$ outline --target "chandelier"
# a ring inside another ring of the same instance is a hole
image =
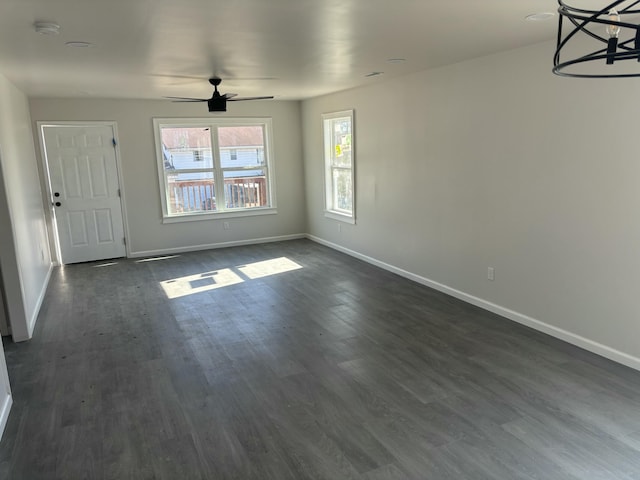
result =
[[[572,6],[562,0],[558,0],[559,23],[558,27],[557,46],[554,57],[553,73],[561,76],[591,78],[609,78],[640,77],[640,0],[616,0],[599,10],[589,10]],[[571,58],[567,60],[561,60],[561,54]]]

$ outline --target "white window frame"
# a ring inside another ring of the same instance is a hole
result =
[[[355,149],[355,141],[354,110],[347,110],[343,111],[322,114],[323,141],[324,143],[324,168],[325,186],[324,192],[325,208],[324,213],[325,217],[352,224],[356,224],[356,194]],[[333,133],[329,127],[334,125],[331,120],[349,118],[351,125],[351,165],[349,168],[342,166],[337,166],[332,163],[334,149],[333,138]],[[335,191],[335,186],[333,180],[333,170],[337,169],[350,170],[352,183],[351,189],[352,195],[351,202],[352,208],[351,212],[346,211],[338,208],[334,205]]]
[[[163,223],[170,223],[207,220],[219,218],[227,218],[276,214],[275,175],[272,133],[272,119],[268,117],[250,117],[240,118],[225,117],[216,119],[208,118],[154,118],[153,121],[159,184],[160,190]],[[223,168],[220,161],[218,143],[216,132],[218,127],[245,126],[259,126],[263,126],[264,136],[264,146],[265,162],[264,169],[266,173],[267,195],[268,206],[262,207],[227,209],[222,201],[217,206],[215,211],[188,212],[182,213],[170,213],[168,209],[167,188],[168,188],[162,146],[161,128],[209,128],[211,139],[212,161],[214,166],[210,169],[213,173],[215,185],[218,191],[223,191],[224,178],[223,172],[227,170],[238,170],[238,168],[230,167]]]

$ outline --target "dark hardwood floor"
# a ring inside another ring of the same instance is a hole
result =
[[[298,241],[184,254],[152,261],[120,260],[76,265],[55,269],[32,342],[4,345],[15,402],[0,447],[0,478],[13,480],[92,479],[431,479],[479,480],[556,479],[623,480],[640,479],[640,373],[616,364],[309,241]]]

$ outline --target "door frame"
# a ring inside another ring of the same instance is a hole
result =
[[[61,265],[61,261],[62,257],[58,231],[55,219],[54,200],[50,177],[50,173],[44,139],[44,127],[78,127],[111,126],[116,143],[115,149],[116,168],[118,184],[120,191],[120,203],[125,241],[125,248],[126,258],[130,257],[129,227],[125,205],[126,205],[125,189],[122,174],[122,169],[117,122],[113,121],[37,121],[37,127],[44,178],[45,190],[45,201],[47,208],[49,220],[51,226],[50,231],[53,238],[49,239],[53,242],[53,256],[52,260],[55,265]]]

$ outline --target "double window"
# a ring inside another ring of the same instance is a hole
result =
[[[353,110],[323,115],[325,171],[325,216],[350,223],[355,223],[354,193],[354,160],[353,127]]]
[[[272,181],[271,122],[270,118],[256,119],[242,119],[223,118],[219,119],[153,119],[157,147],[158,167],[164,221],[190,220],[219,215],[252,215],[266,213],[275,213]]]

